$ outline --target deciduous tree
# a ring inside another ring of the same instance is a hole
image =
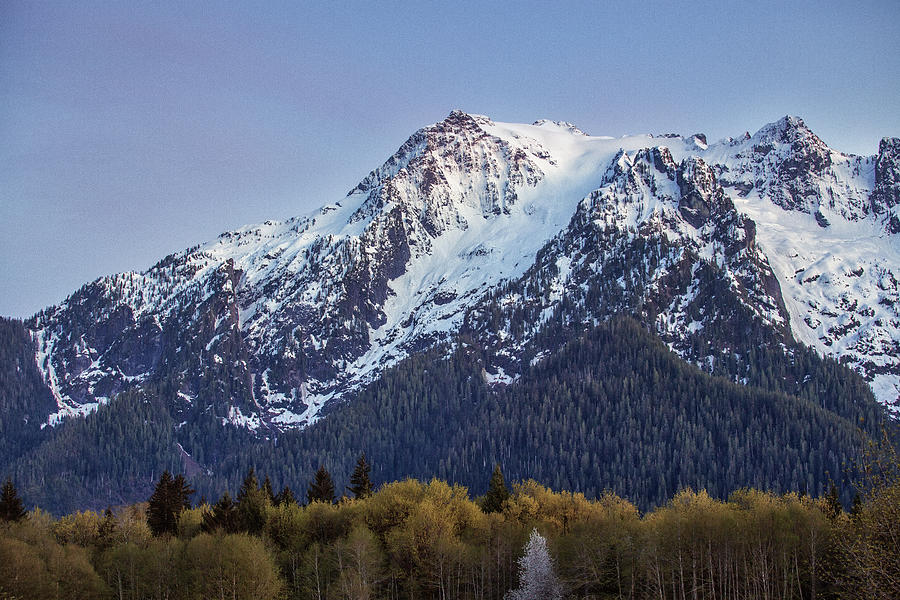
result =
[[[562,590],[554,568],[553,560],[549,553],[545,538],[533,529],[525,548],[524,554],[519,560],[519,587],[509,592],[506,596],[506,600],[560,600],[562,596]]]

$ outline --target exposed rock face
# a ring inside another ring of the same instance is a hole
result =
[[[638,316],[683,356],[712,371],[738,378],[755,346],[787,347],[798,341],[847,361],[870,381],[882,402],[896,402],[900,380],[900,321],[897,278],[900,183],[900,139],[884,139],[877,157],[846,156],[829,148],[797,118],[788,116],[750,136],[708,145],[705,136],[592,138],[566,122],[539,121],[532,125],[505,124],[456,111],[441,122],[418,131],[343,199],[308,217],[241,228],[207,244],[172,255],[145,272],[108,276],[84,286],[60,305],[42,311],[26,323],[36,342],[36,361],[59,409],[47,422],[91,411],[125,388],[153,384],[165,387],[186,421],[202,414],[254,430],[299,427],[315,419],[323,406],[379,374],[402,357],[445,340],[460,329],[486,337],[511,378],[524,357],[517,354],[541,322],[554,317],[577,326],[624,312]]]
[[[704,163],[702,159],[694,157],[689,157],[683,161],[678,171],[677,181],[681,194],[679,202],[679,210],[687,222],[697,229],[713,219],[724,216],[734,209],[733,204],[725,196],[722,188],[717,185],[716,178],[712,169]]]
[[[725,164],[721,165],[723,186],[736,188],[744,197],[752,190],[784,209],[812,214],[818,211],[825,216],[835,213],[848,220],[858,220],[866,217],[869,209],[866,192],[853,177],[846,177],[846,171],[859,172],[864,166],[860,157],[842,155],[828,148],[799,118],[789,116],[764,127],[749,139],[739,140],[740,150]]]
[[[871,197],[872,211],[881,218],[887,232],[891,234],[900,233],[900,219],[898,215],[900,203],[900,138],[883,138],[879,145],[879,151],[875,161],[875,185]]]

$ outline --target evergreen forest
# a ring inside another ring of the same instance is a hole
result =
[[[134,503],[148,497],[163,470],[186,473],[199,494],[211,499],[238,487],[249,468],[264,466],[276,487],[289,486],[305,498],[310,473],[324,466],[339,485],[346,485],[358,454],[365,451],[371,460],[373,482],[380,483],[411,477],[426,481],[434,477],[476,490],[486,489],[492,463],[501,463],[512,480],[535,479],[555,489],[572,490],[592,500],[612,491],[645,511],[664,504],[682,488],[703,489],[720,501],[740,487],[821,495],[833,479],[846,506],[851,502],[852,465],[863,449],[865,436],[877,436],[882,428],[895,429],[862,380],[845,367],[799,346],[778,362],[761,348],[750,383],[739,384],[726,377],[710,375],[685,362],[631,318],[615,318],[574,335],[558,334],[559,346],[542,360],[532,360],[526,347],[523,373],[507,386],[486,383],[484,364],[495,364],[489,350],[462,334],[452,343],[408,357],[348,401],[330,407],[325,418],[298,432],[248,431],[223,424],[213,410],[179,414],[176,383],[165,379],[122,392],[101,410],[85,418],[69,419],[32,446],[12,440],[1,472],[11,475],[28,498],[53,514]],[[552,329],[537,344],[547,348]]]

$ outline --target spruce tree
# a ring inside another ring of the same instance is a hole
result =
[[[173,503],[172,493],[173,479],[169,471],[165,469],[148,501],[147,518],[148,525],[153,535],[161,535],[165,533],[176,533],[176,520],[171,507]]]
[[[858,491],[854,495],[852,502],[850,513],[850,518],[855,521],[857,520],[862,510],[862,500],[860,495]]]
[[[833,523],[842,512],[843,508],[840,502],[838,492],[836,486],[832,480],[828,493],[824,496],[824,510],[826,517]]]
[[[296,504],[297,502],[292,490],[286,485],[275,497],[273,502],[275,506],[280,506],[284,504],[289,504],[293,503]]]
[[[266,475],[261,488],[265,496],[270,503],[274,503],[274,495],[272,485],[268,475]]]
[[[266,491],[258,486],[258,482],[253,468],[251,468],[244,480],[237,496],[237,509],[240,525],[243,530],[255,535],[261,532],[265,523],[265,505],[270,502]],[[271,494],[271,486],[269,482],[269,489]]]
[[[356,499],[360,499],[372,496],[373,488],[370,478],[371,465],[367,463],[365,453],[361,453],[355,468],[350,478],[351,485],[346,488],[353,493]]]
[[[8,477],[0,493],[0,520],[14,522],[22,520],[26,515],[22,501],[17,492],[10,478]]]
[[[504,502],[509,498],[509,492],[505,484],[505,481],[499,463],[495,467],[489,483],[489,488],[482,502],[482,509],[484,513],[502,512]]]
[[[226,491],[216,504],[212,506],[212,510],[204,514],[201,527],[204,532],[211,533],[220,530],[225,533],[238,533],[241,529],[240,516],[238,512],[238,507],[233,501],[229,493]]]
[[[308,500],[310,503],[318,501],[321,502],[334,503],[334,485],[329,472],[321,465],[315,474],[314,479],[310,482],[307,493]]]
[[[110,547],[114,544],[114,540],[116,529],[116,521],[114,516],[110,507],[107,507],[104,513],[104,516],[99,525],[98,530],[98,536],[97,547],[102,550]]]
[[[156,535],[171,534],[177,533],[177,523],[178,517],[183,510],[190,508],[190,497],[194,492],[181,474],[173,478],[167,469],[161,476],[153,493],[148,501],[147,521],[152,533]]]
[[[255,474],[255,470],[252,466],[246,475],[238,492],[237,498],[238,502],[245,496],[251,492],[259,489],[258,481]]]

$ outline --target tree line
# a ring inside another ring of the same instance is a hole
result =
[[[466,488],[439,480],[406,479],[372,487],[369,462],[360,455],[351,485],[338,496],[328,471],[321,467],[313,477],[302,505],[287,486],[275,494],[267,477],[260,483],[254,470],[247,473],[234,501],[226,491],[217,501],[190,502],[195,492],[183,476],[164,472],[147,502],[98,513],[85,510],[54,519],[38,508],[26,513],[10,479],[0,494],[0,598],[150,598],[479,599],[530,598],[541,589],[540,598],[639,599],[897,598],[900,584],[900,459],[886,439],[868,450],[857,487],[860,497],[847,512],[834,485],[819,498],[794,492],[781,494],[748,488],[733,491],[726,500],[717,500],[703,490],[681,489],[664,504],[646,513],[611,491],[590,500],[580,493],[552,490],[530,479],[508,486],[498,464],[485,494],[473,499]]]

